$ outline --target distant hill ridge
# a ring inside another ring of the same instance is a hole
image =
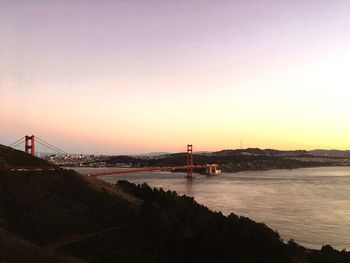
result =
[[[237,154],[235,155],[242,154],[260,155],[271,156],[304,156],[308,154],[309,153],[305,150],[282,150],[268,149],[252,148],[249,148],[245,149],[238,149],[230,150],[232,149],[218,151],[211,154],[216,155],[224,155]]]
[[[283,156],[281,157],[290,156],[305,156],[309,155],[314,156],[332,156],[345,157],[350,156],[350,150],[338,150],[334,149],[328,150],[324,149],[306,150],[281,150],[273,149],[267,148],[269,149],[253,148],[248,148],[244,149],[226,149],[218,151],[198,151],[193,154],[200,155],[216,155],[221,156],[226,155],[241,155],[241,154],[261,156]],[[154,153],[140,154],[134,156],[148,156],[152,157],[163,156],[169,156],[176,155],[181,153],[157,152],[152,152]]]
[[[334,149],[330,150],[319,149],[315,149],[315,150],[308,151],[309,154],[316,156],[326,156],[343,157],[349,157],[350,155],[350,150],[338,150]]]

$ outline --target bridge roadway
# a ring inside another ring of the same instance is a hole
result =
[[[189,166],[186,165],[182,166],[174,166],[154,167],[134,168],[128,168],[116,170],[106,171],[94,173],[90,173],[86,175],[90,176],[102,176],[115,175],[129,173],[141,172],[154,171],[168,171],[183,170],[187,170]],[[192,167],[193,169],[200,168],[207,168],[208,165],[193,165]]]

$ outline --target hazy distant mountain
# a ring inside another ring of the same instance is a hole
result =
[[[149,152],[151,153],[137,154],[137,156],[158,156],[171,154],[173,153],[167,152]]]
[[[235,149],[223,150],[216,152],[212,153],[215,155],[223,156],[234,155],[245,155],[264,156],[304,156],[308,154],[308,152],[304,150],[294,150],[286,151],[271,149],[250,148],[246,148],[248,149]]]
[[[318,156],[323,156],[340,157],[349,157],[350,155],[350,150],[339,150],[333,149],[329,150],[319,149],[315,149],[307,152],[311,155]]]
[[[176,153],[168,152],[149,152],[151,153],[139,154],[135,155],[138,156],[143,156],[154,157],[166,155],[171,155]],[[193,154],[202,155],[209,155],[213,152],[207,151],[197,151],[192,153],[195,153]]]

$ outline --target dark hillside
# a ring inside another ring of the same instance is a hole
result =
[[[83,259],[72,258],[55,251],[42,248],[29,242],[14,236],[14,235],[0,229],[0,262],[15,263],[35,262],[36,263],[87,263]]]
[[[25,153],[25,152],[14,149],[0,144],[0,168],[51,168],[54,166],[39,158],[30,155]]]
[[[69,235],[78,235],[96,231],[100,229],[128,222],[134,218],[136,214],[138,205],[136,199],[123,193],[116,188],[113,192],[109,189],[110,185],[102,182],[95,178],[90,178],[88,182],[84,177],[75,172],[61,169],[52,171],[10,171],[0,170],[0,226],[18,235],[38,244],[46,244],[62,238]],[[97,183],[91,183],[93,179]]]

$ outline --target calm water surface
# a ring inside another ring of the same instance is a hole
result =
[[[185,194],[194,197],[196,201],[216,211],[220,211],[228,216],[231,212],[248,217],[256,221],[265,223],[271,228],[278,231],[282,237],[286,241],[292,238],[297,242],[309,248],[319,248],[325,244],[330,244],[339,249],[350,249],[350,167],[332,167],[328,168],[314,168],[290,170],[280,170],[232,173],[225,173],[218,176],[209,177],[204,175],[196,175],[195,180],[187,180],[184,173],[157,172],[147,173],[138,173],[100,177],[100,179],[113,183],[119,180],[126,180],[136,183],[141,183],[145,182],[154,187],[161,187],[167,190],[174,190],[180,194]],[[83,169],[78,169],[81,173],[88,172]]]

